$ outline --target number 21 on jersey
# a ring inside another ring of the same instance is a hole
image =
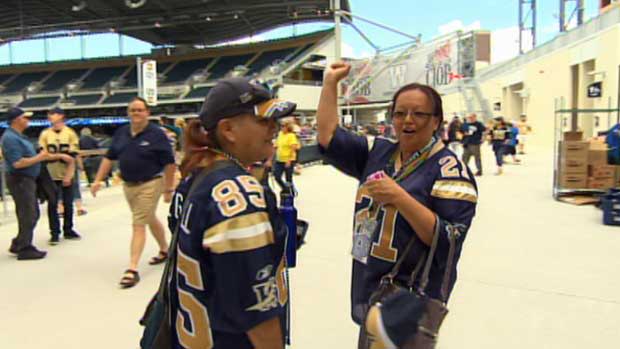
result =
[[[390,262],[394,262],[397,260],[398,250],[393,245],[396,220],[398,211],[392,206],[388,206],[380,208],[381,218],[379,230],[379,236],[376,242],[372,242],[369,253],[373,257]],[[364,188],[361,188],[358,197],[357,204],[361,203],[365,200],[369,201],[368,206],[358,211],[355,218],[356,225],[361,224],[364,220],[368,220],[370,213],[368,208],[372,206],[373,200],[368,195],[364,193]]]

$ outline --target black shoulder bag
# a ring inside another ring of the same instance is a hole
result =
[[[207,175],[216,170],[232,164],[228,161],[219,161],[214,164],[202,170],[194,180],[184,201],[181,215],[177,222],[169,248],[168,257],[157,293],[150,301],[143,316],[140,321],[140,324],[145,327],[140,343],[140,349],[170,349],[172,345],[172,332],[168,283],[174,270],[176,263],[178,239],[180,224],[188,206],[189,200],[194,191]]]
[[[402,264],[411,250],[416,240],[415,236],[411,239],[390,273],[383,277],[378,288],[371,296],[369,302],[369,311],[366,317],[365,328],[368,338],[372,341],[373,334],[370,328],[376,325],[376,314],[380,313],[381,318],[381,325],[394,344],[401,349],[430,349],[435,348],[440,327],[448,311],[445,300],[447,299],[447,285],[454,258],[455,247],[454,241],[451,240],[447,263],[441,289],[441,299],[434,299],[425,294],[425,290],[427,286],[432,263],[437,247],[440,232],[439,221],[437,221],[433,239],[428,255],[424,253],[415,267],[406,286],[402,286],[394,282]],[[418,289],[414,289],[414,284],[423,265],[424,266]]]

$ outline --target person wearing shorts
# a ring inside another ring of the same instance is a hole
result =
[[[172,196],[176,166],[172,147],[163,131],[158,127],[149,123],[148,119],[150,112],[146,101],[136,96],[130,103],[128,109],[130,124],[120,128],[116,132],[110,147],[100,166],[94,182],[91,187],[91,192],[94,197],[101,186],[101,182],[111,170],[113,161],[118,161],[123,185],[124,194],[131,210],[133,231],[129,268],[125,271],[120,283],[121,288],[130,288],[139,282],[138,264],[145,245],[147,224],[159,247],[159,253],[148,262],[152,265],[163,263],[167,257],[168,244],[166,240],[164,227],[156,215],[157,204],[163,192],[165,202],[170,203]]]

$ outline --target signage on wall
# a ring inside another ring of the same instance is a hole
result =
[[[595,82],[597,83],[590,84],[588,87],[587,94],[589,98],[598,98],[602,96],[602,82]]]
[[[142,63],[142,92],[142,97],[146,100],[148,104],[152,106],[156,106],[158,102],[157,87],[157,65],[156,61],[152,60],[143,60]]]

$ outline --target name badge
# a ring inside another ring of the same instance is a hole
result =
[[[353,238],[353,242],[352,255],[354,259],[364,264],[367,264],[368,255],[369,255],[372,243],[372,238],[375,230],[378,224],[375,219],[364,219],[359,225],[354,233]]]

